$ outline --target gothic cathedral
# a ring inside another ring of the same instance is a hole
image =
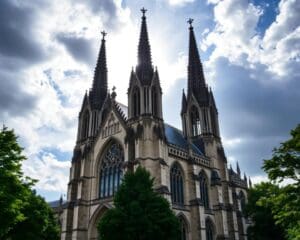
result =
[[[67,196],[67,201],[63,208],[61,240],[86,240],[98,239],[97,224],[107,209],[112,208],[112,199],[120,184],[124,173],[129,169],[134,169],[139,165],[145,167],[155,179],[155,190],[168,199],[181,224],[181,240],[206,240],[225,239],[246,240],[248,221],[243,214],[243,209],[247,200],[247,176],[242,177],[239,168],[235,171],[228,167],[221,140],[218,119],[218,113],[213,93],[206,83],[198,51],[191,19],[189,22],[189,49],[187,83],[187,94],[183,92],[181,109],[182,131],[164,122],[162,107],[162,91],[158,71],[152,64],[150,47],[144,8],[142,17],[140,37],[138,47],[138,61],[137,65],[130,75],[128,91],[128,107],[117,102],[115,90],[108,92],[105,40],[104,31],[94,75],[92,88],[85,94],[79,116],[78,132],[71,165]]]

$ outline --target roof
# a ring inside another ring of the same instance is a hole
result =
[[[188,151],[189,147],[189,144],[187,140],[184,136],[182,131],[166,123],[164,125],[165,131],[165,135],[168,143],[174,145],[187,151]],[[200,140],[195,140],[191,143],[190,147],[192,148],[193,152],[199,155],[204,155],[204,146],[202,141]],[[118,105],[121,109],[125,116],[126,118],[128,115],[128,107],[125,105],[119,102],[117,102]]]
[[[52,208],[56,208],[60,206],[61,206],[61,200],[60,199],[58,200],[53,201],[49,202],[48,201],[48,205]]]
[[[178,129],[170,125],[165,123],[164,125],[165,129],[165,135],[169,144],[172,144],[184,149],[184,150],[188,150],[189,148],[189,144],[187,140],[184,136],[181,130]],[[195,153],[199,155],[204,155],[200,149],[199,146],[197,146],[193,143],[190,145],[194,153]]]

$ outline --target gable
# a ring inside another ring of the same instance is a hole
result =
[[[111,110],[107,115],[103,124],[100,130],[100,135],[102,139],[105,138],[116,135],[122,131],[123,130],[124,130],[123,124],[120,121],[120,120],[114,111]]]

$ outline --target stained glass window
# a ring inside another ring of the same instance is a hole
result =
[[[114,143],[112,143],[107,149],[104,153],[104,154],[101,160],[100,175],[100,179],[99,177],[100,182],[99,197],[102,198],[113,196],[114,194],[118,189],[120,185],[122,178],[123,173],[122,168],[122,164],[124,160],[124,153],[122,148],[120,144]]]
[[[170,173],[171,191],[171,196],[173,205],[174,204],[183,206],[184,204],[184,195],[183,190],[184,192],[183,183],[183,175],[180,167],[176,162],[172,167]]]

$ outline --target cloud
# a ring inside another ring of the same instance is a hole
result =
[[[281,1],[279,5],[279,12],[275,21],[266,29],[264,37],[259,35],[257,27],[258,22],[264,13],[262,9],[245,0],[230,0],[226,1],[216,1],[214,7],[215,26],[205,37],[202,43],[204,49],[213,46],[214,48],[205,66],[209,73],[208,78],[214,85],[214,91],[220,115],[220,124],[228,157],[231,161],[239,161],[242,168],[247,169],[247,173],[257,176],[262,176],[261,164],[263,160],[271,157],[273,147],[278,146],[280,142],[286,140],[290,131],[299,121],[299,117],[296,113],[300,112],[300,98],[299,91],[300,87],[299,76],[299,60],[300,52],[299,15],[297,14],[299,6],[295,1]],[[238,138],[242,141],[234,141]]]
[[[194,2],[196,0],[168,0],[168,3],[173,6],[182,6],[187,4],[190,3]]]
[[[5,0],[1,2],[0,15],[0,36],[1,34],[0,43],[0,66],[9,65],[5,62],[9,61],[11,65],[16,64],[17,65],[34,63],[40,61],[44,59],[46,55],[44,50],[41,44],[36,41],[36,33],[33,28],[34,22],[36,18],[36,12],[34,8],[27,6],[23,6],[14,1]]]
[[[4,123],[4,115],[11,117],[21,116],[25,116],[36,106],[37,98],[33,95],[25,91],[24,90],[25,86],[23,85],[24,79],[20,79],[20,76],[16,75],[13,73],[0,72],[0,110],[1,114],[0,115],[0,119],[1,123]]]
[[[76,34],[57,33],[59,34],[56,35],[56,39],[65,46],[68,51],[72,56],[74,59],[80,61],[84,63],[91,64],[95,63],[95,58],[96,54],[93,51],[92,45],[92,41],[91,39],[87,39],[83,37],[76,36]]]
[[[45,152],[41,152],[39,157],[33,156],[24,162],[23,168],[27,175],[34,179],[37,179],[38,181],[35,187],[37,190],[41,189],[44,191],[66,192],[67,188],[68,174],[69,174],[70,162],[68,161],[59,161],[53,154]]]

